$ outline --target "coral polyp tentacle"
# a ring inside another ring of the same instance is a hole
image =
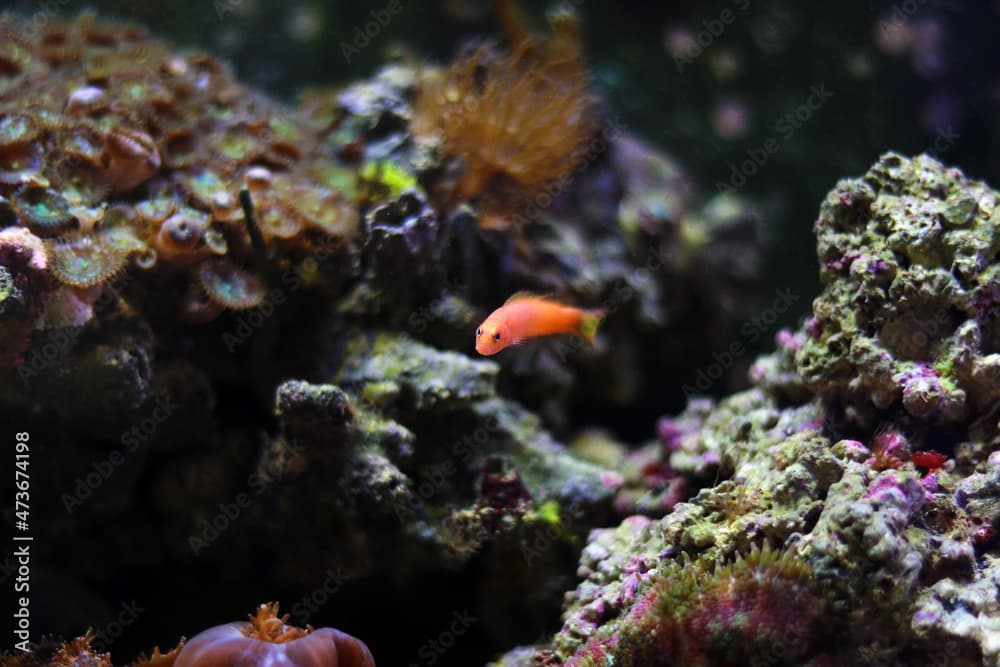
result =
[[[116,276],[124,268],[128,254],[106,242],[100,235],[92,235],[76,234],[48,243],[49,269],[59,282],[74,287],[89,287],[106,283]]]
[[[261,304],[266,294],[266,287],[262,279],[252,272],[241,268],[222,258],[214,258],[202,262],[197,269],[197,278],[205,292],[211,300],[227,308],[238,310],[253,308]]]
[[[76,224],[68,203],[60,194],[49,188],[27,186],[19,189],[14,193],[11,203],[21,222],[35,233],[44,236],[52,236],[65,232],[74,228]]]

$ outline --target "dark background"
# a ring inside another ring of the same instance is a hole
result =
[[[584,0],[575,4],[583,19],[587,55],[608,108],[629,129],[676,157],[707,196],[770,139],[778,145],[740,191],[762,204],[764,229],[770,242],[765,280],[748,297],[770,302],[776,290],[789,286],[805,296],[818,292],[812,225],[821,200],[838,179],[860,174],[886,149],[912,154],[928,150],[974,177],[1000,184],[1000,47],[995,26],[1000,18],[1000,2],[937,0],[859,3],[814,3],[743,0],[653,2],[610,0]],[[229,60],[243,80],[289,101],[307,86],[339,84],[368,76],[390,57],[449,60],[465,38],[498,34],[488,2],[397,0],[403,8],[349,63],[342,52],[374,12],[389,8],[390,2],[278,2],[271,0],[180,0],[157,2],[51,0],[3,3],[29,17],[53,8],[68,16],[89,9],[145,24],[155,32],[182,45],[208,50]],[[392,580],[383,581],[384,590],[347,584],[311,621],[317,625],[335,625],[364,637],[388,665],[417,663],[420,644],[448,627],[452,610],[473,607],[483,591],[463,590],[459,580],[426,578],[407,598],[408,609],[397,609]],[[146,612],[113,645],[118,661],[195,629],[238,618],[218,618],[218,608],[250,610],[263,599],[281,599],[290,604],[309,591],[237,589],[206,605],[192,578],[177,583],[176,598],[191,601],[187,618],[167,617],[146,603]],[[439,664],[477,665],[505,648],[488,644],[481,626],[475,626]],[[834,94],[790,134],[781,119],[795,112],[819,86]],[[700,37],[705,47],[691,63],[680,64],[669,48]],[[62,581],[38,581],[37,596],[73,598]],[[35,618],[36,627],[72,634],[80,630],[59,618]],[[781,323],[794,326],[810,308],[809,298],[799,300]],[[521,4],[540,28],[549,2]],[[711,390],[722,395],[738,387],[719,382]],[[131,572],[120,572],[121,590],[130,590]],[[762,350],[772,347],[766,336],[758,344]],[[427,610],[412,604],[427,598]]]

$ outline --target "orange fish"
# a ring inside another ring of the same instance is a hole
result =
[[[600,310],[586,310],[566,305],[552,299],[521,292],[512,296],[485,320],[476,331],[476,350],[482,355],[492,355],[508,347],[536,337],[566,333],[574,333],[593,345],[599,324],[605,313]]]

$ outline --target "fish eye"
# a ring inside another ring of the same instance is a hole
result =
[[[480,328],[476,330],[476,336],[479,337],[482,335],[482,328]]]
[[[501,335],[498,331],[497,333],[495,333],[493,337],[495,341],[499,341],[501,339]]]

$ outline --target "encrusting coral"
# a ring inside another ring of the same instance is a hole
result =
[[[184,317],[186,299],[202,295],[222,308],[245,309],[260,304],[267,290],[249,286],[242,274],[250,264],[250,243],[236,198],[244,186],[254,193],[258,219],[271,261],[282,267],[292,267],[319,248],[333,250],[358,233],[359,214],[354,201],[350,165],[336,166],[319,149],[322,137],[318,130],[236,83],[225,66],[202,54],[175,55],[136,25],[101,22],[86,14],[71,23],[47,22],[37,40],[29,41],[17,33],[10,17],[0,20],[0,36],[7,50],[0,101],[0,197],[18,225],[45,241],[54,284],[78,289],[107,285],[125,270],[152,272],[149,282],[173,281],[179,273],[193,289],[179,289],[173,302],[159,304]],[[320,160],[337,185],[316,180],[311,170]]]
[[[1000,273],[995,259],[1000,245],[1000,201],[993,190],[923,155],[911,160],[889,153],[862,179],[843,181],[825,198],[816,224],[821,277],[828,287],[814,304],[814,315],[805,328],[808,334],[796,356],[796,366],[809,388],[827,400],[850,403],[864,415],[901,405],[913,417],[939,423],[954,423],[986,413],[1000,398]]]
[[[291,529],[305,529],[320,516],[327,528],[295,553],[278,555],[280,566],[302,571],[301,563],[321,564],[334,553],[346,569],[369,575],[378,551],[390,552],[377,557],[401,575],[441,562],[461,566],[489,543],[517,550],[522,540],[544,528],[571,520],[588,522],[606,513],[612,499],[599,467],[572,457],[524,408],[495,394],[496,368],[492,363],[438,350],[394,334],[352,334],[345,343],[343,366],[329,385],[290,381],[278,386],[276,410],[284,430],[262,453],[258,470],[278,469],[271,461],[293,457],[301,462],[274,483],[283,498],[317,497],[309,516],[294,511],[296,502],[281,503],[258,517],[258,527],[270,540]],[[550,542],[563,544],[578,538],[580,529],[562,530]],[[331,495],[332,486],[344,491]]]

